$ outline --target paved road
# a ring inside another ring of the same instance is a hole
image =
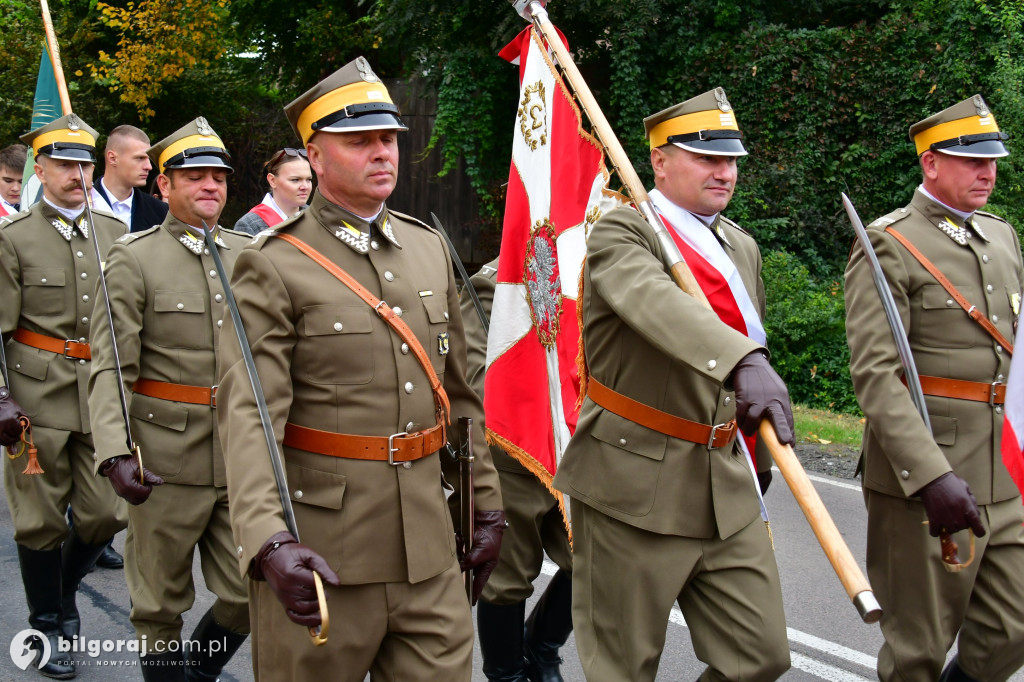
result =
[[[783,587],[793,665],[783,679],[794,682],[836,681],[845,682],[874,679],[874,661],[881,639],[877,626],[863,624],[848,600],[789,491],[778,474],[767,497]],[[132,635],[128,618],[129,600],[121,571],[97,570],[86,578],[79,600],[86,636],[96,644],[128,640]],[[26,627],[27,609],[21,587],[9,513],[5,504],[0,511],[0,569],[6,578],[0,592],[0,681],[43,680],[34,670],[20,671],[3,651],[18,632]],[[865,514],[858,482],[813,475],[814,484],[854,554],[863,566]],[[691,652],[688,631],[679,612],[675,612],[667,625],[668,637],[659,672],[659,680],[695,680],[703,668]],[[75,655],[81,666],[78,680],[112,682],[141,679],[134,653],[97,651],[95,657],[86,652]],[[223,682],[240,682],[251,679],[248,642],[222,675]],[[195,607],[184,618],[188,633],[213,600],[202,585],[197,563],[195,574],[199,588]],[[567,682],[585,682],[571,638],[564,652],[563,674]],[[550,564],[537,581],[539,593],[555,569]],[[474,682],[484,682],[478,651],[475,664]],[[1012,680],[1024,682],[1024,674],[1018,673]],[[116,539],[119,547],[123,542],[123,534]]]

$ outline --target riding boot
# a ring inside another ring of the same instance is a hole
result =
[[[151,654],[140,656],[140,666],[144,682],[186,682],[184,660],[180,651]]]
[[[507,605],[497,605],[481,600],[477,603],[477,617],[478,633],[483,661],[483,673],[489,682],[528,682],[525,669],[525,660],[523,654],[523,642],[525,607],[525,601]]]
[[[190,638],[192,645],[186,653],[185,678],[186,682],[215,682],[222,670],[249,635],[236,633],[218,624],[213,617],[211,608],[204,615],[197,625]]]
[[[75,635],[80,635],[80,617],[76,602],[76,595],[84,576],[92,570],[97,559],[107,546],[105,542],[95,545],[84,542],[73,527],[63,544],[61,553],[62,567],[62,610],[61,629],[65,638],[71,641]]]
[[[100,568],[116,570],[123,569],[124,565],[123,556],[116,551],[113,546],[113,537],[107,544],[97,560],[95,565]]]
[[[978,682],[964,672],[958,663],[958,657],[954,656],[942,672],[938,682]]]
[[[61,553],[59,549],[47,550],[33,550],[19,544],[17,548],[23,583],[29,608],[29,625],[44,635],[49,645],[49,660],[38,669],[42,675],[56,679],[73,679],[76,674],[70,650],[60,651],[61,619]],[[45,654],[45,644],[36,637],[30,645],[40,653],[39,661]]]
[[[532,611],[526,623],[525,644],[524,649],[527,660],[527,671],[530,682],[563,682],[559,667],[562,661],[559,655],[560,648],[564,645],[573,630],[571,608],[572,588],[571,573],[560,569],[555,574]]]

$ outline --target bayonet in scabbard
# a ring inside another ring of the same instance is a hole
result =
[[[471,551],[474,532],[474,516],[475,512],[474,493],[474,476],[473,471],[474,461],[473,438],[472,431],[473,419],[468,417],[459,417],[458,422],[458,435],[459,449],[457,455],[459,463],[460,483],[460,532],[463,543],[463,557]],[[472,597],[473,581],[472,570],[467,570],[464,575],[467,595],[472,605]]]

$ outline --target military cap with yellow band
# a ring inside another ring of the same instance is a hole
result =
[[[229,165],[230,155],[222,141],[204,117],[198,117],[150,148],[147,153],[162,174],[168,170],[198,167],[222,168],[231,173],[234,169]]]
[[[670,143],[700,155],[743,156],[748,153],[742,143],[742,136],[733,110],[722,88],[719,87],[661,111],[644,119],[645,135],[649,141],[651,150]]]
[[[1009,152],[1003,143],[1008,137],[1006,133],[1000,131],[993,115],[980,94],[976,95],[912,125],[909,130],[910,139],[914,142],[919,156],[929,150],[956,156],[986,158],[998,158],[1008,156]]]
[[[316,132],[354,132],[370,130],[408,130],[407,126],[401,121],[399,109],[393,102],[386,88],[374,72],[364,57],[359,57],[329,76],[286,106],[285,113],[295,133],[305,145]]]
[[[54,159],[95,163],[95,147],[98,133],[75,114],[70,113],[24,135],[20,139],[33,148],[36,157],[44,155]]]

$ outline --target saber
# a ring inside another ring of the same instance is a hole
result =
[[[472,429],[473,419],[468,417],[458,417],[458,426],[460,447],[458,453],[460,480],[460,531],[463,537],[464,551],[463,557],[471,551],[474,529],[475,502],[473,493],[474,477],[473,467],[475,459],[474,455]],[[467,595],[472,605],[473,573],[471,568],[464,573],[465,584]]]
[[[4,385],[8,387],[10,386],[4,345],[2,330],[0,330],[0,375],[2,375]]]
[[[856,233],[857,239],[864,251],[870,266],[873,280],[882,304],[889,327],[893,336],[911,398],[929,432],[932,430],[922,387],[907,335],[890,289],[865,228],[855,208],[846,193],[841,192],[843,204]],[[958,546],[949,533],[941,532],[940,537],[943,565],[951,572],[958,572],[973,560],[974,539],[971,535],[971,556],[966,563],[961,563],[958,554]]]
[[[202,223],[205,241],[212,257],[222,285],[224,289],[225,299],[240,348],[245,366],[255,398],[269,454],[286,527],[296,540],[300,541],[297,525],[287,486],[286,477],[265,397],[236,302],[229,284],[229,280],[213,236],[204,219]],[[322,625],[309,628],[309,633],[315,646],[321,646],[327,642],[329,627],[329,616],[322,581],[318,573],[313,572]]]
[[[612,164],[637,207],[654,231],[662,248],[663,259],[677,285],[710,310],[711,305],[688,267],[650,200],[649,196],[579,71],[554,28],[540,0],[511,0],[515,9],[543,35],[562,69],[581,107],[588,117]],[[758,430],[798,502],[839,579],[864,622],[873,624],[881,618],[881,609],[867,581],[790,446],[780,443],[770,423],[765,419]]]
[[[447,244],[453,260],[466,286],[475,308],[478,314],[485,332],[489,332],[489,320],[477,293],[463,264],[458,254],[452,241],[436,215],[431,211],[431,216],[438,230],[441,234]]]
[[[132,434],[122,371],[107,284],[104,272],[104,261],[99,249],[98,238],[90,203],[89,188],[85,180],[83,165],[79,162],[78,167],[80,180],[85,198],[85,214],[92,236],[92,241],[99,271],[99,278],[107,321],[107,330],[110,335],[112,353],[119,399],[126,433],[126,444],[128,451],[138,460],[140,484],[145,486],[144,470],[141,449],[135,442]]]

